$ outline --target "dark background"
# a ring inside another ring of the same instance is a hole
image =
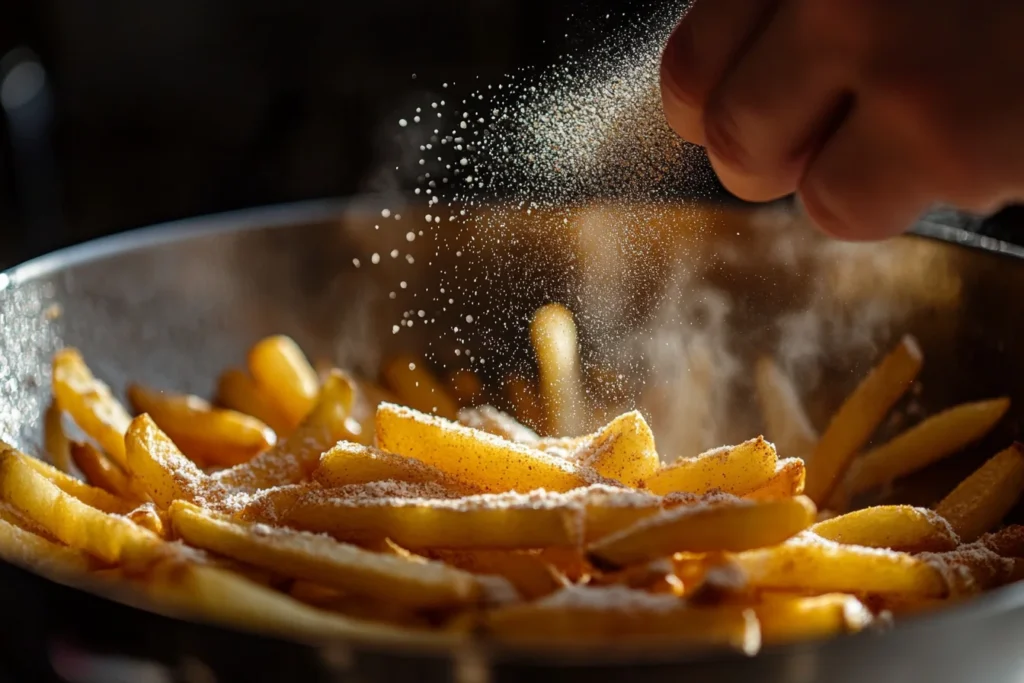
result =
[[[660,3],[653,0],[431,0],[363,0],[147,0],[133,3],[20,0],[8,3],[0,19],[0,78],[16,64],[36,59],[45,69],[47,87],[22,108],[0,117],[0,267],[68,243],[165,220],[249,206],[380,189],[403,150],[397,120],[450,80],[462,87],[498,78],[522,65],[546,65],[568,50],[602,38],[609,25],[588,23],[610,11],[644,13]]]

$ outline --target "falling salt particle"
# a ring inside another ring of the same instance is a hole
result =
[[[392,290],[389,294],[389,298],[393,300],[396,299],[397,294],[393,291]]]
[[[399,125],[402,127],[407,127],[408,123],[408,121],[404,118],[399,120]]]
[[[414,116],[413,120],[415,123],[419,123],[421,121],[421,117],[417,115],[418,116]]]
[[[425,217],[426,222],[428,222],[428,223],[432,221],[432,215],[430,214],[426,214]]]
[[[405,281],[401,281],[400,284],[400,288],[405,289],[407,288],[407,282]]]
[[[411,254],[407,254],[405,258],[409,264],[413,264],[414,262],[414,258]]]
[[[467,166],[469,162],[468,158],[462,157],[464,158],[461,158],[459,163],[463,166]]]
[[[417,314],[420,318],[424,318],[425,316],[425,311],[423,310],[419,310],[418,312],[417,310]]]
[[[361,264],[360,265],[360,260],[357,258],[353,258],[353,265],[357,268],[359,268]]]
[[[390,210],[385,208],[381,212],[382,217],[387,218],[391,217],[391,212]]]
[[[466,322],[468,323],[472,323],[474,319],[472,315],[471,314],[467,314],[465,317]]]
[[[399,327],[398,325],[393,325],[392,328],[393,335],[398,333],[400,328]]]
[[[393,259],[398,257],[399,255],[399,250],[395,249],[393,249],[390,253],[390,254]]]
[[[371,259],[371,263],[375,265],[380,263],[380,257],[379,253],[374,253],[372,254]]]
[[[406,239],[408,242],[412,242],[415,240],[416,236],[417,235],[413,232],[411,231],[406,233]]]
[[[408,365],[410,371],[414,371],[416,369],[416,365],[414,362],[410,362]]]

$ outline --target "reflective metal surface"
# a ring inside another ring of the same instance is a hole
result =
[[[753,214],[696,207],[589,206],[558,216],[509,212],[498,236],[493,219],[450,233],[442,250],[430,236],[408,243],[403,224],[382,224],[379,203],[317,203],[218,216],[145,230],[60,252],[0,275],[0,437],[30,452],[40,452],[41,416],[49,399],[49,356],[64,344],[79,347],[97,373],[119,389],[130,379],[207,394],[219,368],[242,362],[247,346],[263,334],[286,332],[311,353],[372,375],[382,354],[398,348],[429,351],[439,364],[463,363],[466,348],[486,359],[485,372],[499,386],[505,370],[529,368],[526,326],[533,308],[551,298],[569,304],[579,318],[586,367],[615,375],[611,407],[638,405],[649,415],[663,453],[670,457],[747,437],[761,430],[748,369],[756,355],[769,352],[798,379],[813,419],[819,427],[887,345],[906,331],[918,336],[927,358],[919,387],[878,438],[955,402],[1009,393],[1016,404],[998,431],[975,448],[897,487],[892,498],[929,505],[1015,432],[1024,402],[1024,356],[1017,352],[1024,322],[1024,265],[1018,248],[924,222],[916,235],[877,245],[836,244],[822,238],[792,215],[775,212]],[[309,677],[316,680],[538,680],[689,679],[718,681],[1021,680],[1024,668],[1019,642],[1024,632],[1024,586],[1006,588],[930,618],[907,621],[889,632],[769,650],[753,660],[727,655],[597,653],[582,660],[523,652],[436,653],[433,657],[341,645],[320,650],[162,617],[53,584],[6,565],[0,573],[0,606],[25,618],[0,634],[17,658],[12,666],[44,666],[53,641],[165,663],[176,673],[193,660],[217,680]],[[451,282],[456,264],[463,291],[488,273],[499,273],[457,307],[436,296],[440,281]],[[436,321],[392,333],[410,306]],[[457,260],[458,246],[473,243],[473,255]],[[451,333],[470,314],[478,322]]]

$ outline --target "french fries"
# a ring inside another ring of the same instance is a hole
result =
[[[151,532],[122,517],[102,512],[65,493],[24,461],[29,458],[9,450],[0,452],[0,497],[55,538],[68,546],[79,549],[109,564],[145,562],[157,559],[165,551],[162,540]]]
[[[764,420],[768,439],[772,441],[780,452],[787,457],[806,458],[810,456],[818,439],[817,435],[803,407],[793,383],[769,357],[761,357],[756,362],[754,376],[758,400]]]
[[[571,312],[560,304],[549,304],[536,311],[531,326],[531,338],[536,355],[539,372],[540,394],[544,411],[544,428],[547,435],[567,435],[581,433],[583,421],[582,410],[584,397],[579,365],[576,326]]]
[[[600,569],[611,570],[668,556],[678,552],[692,552],[739,551],[779,544],[811,525],[816,512],[813,502],[801,496],[795,498],[761,501],[714,501],[676,508],[642,520],[631,527],[591,544],[588,549],[588,560]]]
[[[647,489],[662,496],[674,492],[684,492],[702,495],[712,491],[719,491],[741,496],[752,492],[768,484],[776,474],[777,456],[774,446],[759,436],[738,445],[713,449],[694,458],[684,458],[663,467],[648,478],[644,483]]]
[[[459,409],[458,404],[438,379],[430,370],[423,359],[408,355],[400,355],[385,363],[382,370],[382,375],[401,403],[421,412],[435,415],[450,420],[455,420]]]
[[[588,484],[575,467],[565,461],[525,446],[403,407],[386,403],[378,407],[376,433],[378,446],[387,451],[416,459],[440,469],[456,479],[490,492],[519,491],[524,492],[542,488],[554,491],[565,491]]]
[[[592,468],[597,474],[623,483],[629,486],[638,486],[658,470],[660,462],[655,446],[653,433],[640,412],[634,411],[619,416],[591,437],[585,449],[576,455],[584,466]]]
[[[284,436],[291,431],[290,420],[278,407],[265,389],[256,382],[246,370],[231,368],[222,373],[218,380],[216,392],[216,402],[224,407],[255,418],[273,429],[278,437]]]
[[[409,457],[398,455],[368,446],[342,441],[321,456],[319,465],[312,475],[313,479],[328,489],[380,481],[397,481],[417,484],[436,483],[448,489],[460,491],[470,494],[480,492],[450,476],[442,470]]]
[[[883,445],[869,451],[855,461],[845,485],[850,497],[886,484],[923,468],[956,452],[985,435],[1002,417],[1009,408],[1010,402],[1008,397],[960,405],[932,416]]]
[[[247,461],[276,444],[276,434],[272,429],[253,417],[231,410],[218,409],[199,397],[181,394],[157,392],[133,383],[127,390],[128,399],[136,413],[147,413],[187,456],[202,465],[231,466]]]
[[[263,339],[253,346],[248,355],[248,369],[257,385],[263,388],[287,421],[290,428],[299,426],[316,405],[320,383],[316,372],[294,340],[284,336],[274,336]]]
[[[871,507],[837,516],[835,508],[818,514],[814,500],[838,503],[944,457],[985,434],[1008,409],[1006,398],[962,405],[928,419],[848,466],[921,367],[920,353],[909,337],[887,356],[847,400],[817,443],[792,385],[770,359],[759,360],[753,375],[767,429],[788,455],[812,453],[809,473],[800,457],[780,459],[773,444],[761,437],[661,466],[652,430],[639,412],[626,412],[581,437],[582,427],[606,421],[615,398],[583,397],[574,321],[567,309],[551,305],[538,312],[531,329],[540,371],[541,403],[525,378],[515,377],[508,385],[521,422],[489,406],[465,406],[485,393],[476,375],[461,372],[454,396],[416,359],[399,356],[382,372],[399,396],[328,366],[318,374],[288,337],[269,337],[252,347],[248,371],[230,370],[220,377],[217,409],[200,398],[131,386],[127,395],[139,415],[133,421],[75,350],[65,350],[54,359],[54,404],[45,416],[45,448],[60,469],[0,444],[0,558],[57,578],[127,583],[162,611],[303,640],[343,639],[431,646],[477,636],[537,648],[729,647],[752,655],[761,646],[854,633],[881,619],[928,610],[1024,578],[1024,532],[1020,526],[996,527],[1024,490],[1024,447],[1015,445],[992,458],[931,510],[901,505]],[[71,444],[61,416],[73,418],[90,442]],[[67,473],[82,471],[92,486]]]
[[[58,352],[53,359],[53,393],[59,408],[70,415],[76,424],[102,447],[105,452],[121,467],[127,466],[124,442],[124,435],[131,420],[130,416],[113,395],[109,387],[94,376],[77,350],[68,348]]]
[[[941,552],[955,549],[961,541],[948,522],[933,511],[904,505],[876,506],[853,512],[817,523],[810,528],[811,532],[823,538],[839,543],[912,552]]]
[[[472,603],[480,599],[483,590],[472,575],[439,563],[412,562],[396,556],[374,553],[321,536],[290,530],[235,522],[179,500],[170,509],[171,520],[178,535],[192,545],[283,574],[334,587],[350,592],[419,608],[449,608]]]
[[[138,499],[136,495],[132,492],[128,478],[125,472],[90,444],[76,444],[71,445],[72,459],[77,468],[84,474],[88,482],[120,498],[128,500]]]
[[[1024,445],[1015,443],[992,458],[960,484],[936,506],[935,511],[946,519],[963,541],[972,542],[994,527],[1014,505],[1024,489]]]
[[[869,374],[846,400],[833,417],[828,427],[817,444],[810,459],[805,489],[806,495],[819,504],[825,503],[844,475],[853,458],[869,439],[887,413],[911,385],[921,368],[923,357],[917,342],[911,336],[904,336],[896,346]]]

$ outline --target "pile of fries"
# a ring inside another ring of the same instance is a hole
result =
[[[270,337],[252,347],[245,369],[229,369],[220,377],[214,402],[139,386],[128,387],[129,412],[72,348],[53,358],[53,405],[46,420],[47,461],[0,448],[0,556],[56,579],[122,595],[127,587],[157,610],[300,639],[349,638],[414,643],[480,638],[539,647],[646,645],[729,647],[752,655],[763,645],[854,632],[1014,581],[1024,573],[1024,526],[999,527],[1024,488],[1024,447],[1016,444],[997,454],[930,509],[895,504],[846,512],[850,500],[952,454],[987,433],[1009,408],[1005,398],[958,406],[933,416],[880,447],[864,451],[875,430],[914,381],[923,359],[913,338],[903,338],[848,397],[819,438],[790,382],[769,358],[753,371],[766,429],[778,446],[760,437],[664,464],[643,414],[628,411],[582,437],[570,431],[586,419],[572,315],[553,304],[537,312],[532,331],[539,369],[538,387],[519,377],[505,387],[520,419],[478,402],[485,390],[476,376],[464,370],[442,381],[417,358],[396,358],[382,370],[387,389],[329,367],[318,372],[291,339]]]

